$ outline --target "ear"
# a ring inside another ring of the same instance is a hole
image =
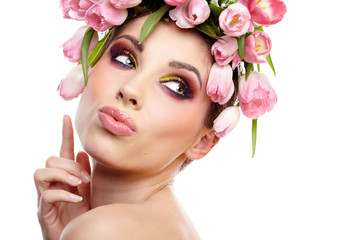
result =
[[[202,158],[203,157],[218,143],[219,139],[215,134],[214,128],[206,131],[199,140],[186,150],[184,154],[185,154],[186,158],[193,160]]]

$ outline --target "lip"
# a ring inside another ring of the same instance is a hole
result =
[[[136,126],[134,122],[129,115],[128,115],[117,108],[112,106],[104,106],[100,108],[99,108],[97,112],[98,119],[99,119],[101,124],[106,130],[115,135],[122,136],[127,136],[132,135],[136,133]]]

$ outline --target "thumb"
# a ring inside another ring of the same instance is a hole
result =
[[[89,175],[90,177],[91,173],[91,170],[89,158],[88,154],[85,152],[79,152],[76,157],[76,162],[80,164]],[[81,184],[77,187],[79,194],[79,195],[83,197],[85,201],[88,201],[90,197],[90,180],[89,178],[89,182]]]

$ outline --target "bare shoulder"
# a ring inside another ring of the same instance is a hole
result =
[[[78,217],[68,224],[61,235],[62,240],[76,239],[80,240],[84,239],[89,240],[94,239],[139,240],[165,239],[182,240],[195,240],[200,239],[190,221],[176,201],[169,200],[165,202],[154,199],[145,203],[139,204],[115,204],[105,205],[94,209]]]

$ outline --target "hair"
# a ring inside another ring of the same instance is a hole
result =
[[[213,127],[213,123],[214,121],[220,113],[228,107],[233,106],[237,103],[236,102],[237,97],[239,73],[237,67],[233,72],[234,92],[232,96],[229,101],[225,104],[221,105],[220,104],[215,102],[211,102],[211,103],[204,120],[204,125],[207,129],[211,129]],[[119,34],[119,33],[124,25],[128,23],[135,18],[137,18],[141,16],[147,15],[150,13],[145,13],[126,20],[122,25],[118,26],[116,26],[114,31],[113,31],[105,48],[106,50],[109,46]],[[205,45],[206,43],[210,49],[211,47],[215,41],[215,39],[208,36],[198,31],[196,31],[201,38],[205,41]],[[180,172],[194,160],[190,159],[189,159],[187,157],[180,168]],[[192,31],[196,30],[190,29],[188,30]]]

